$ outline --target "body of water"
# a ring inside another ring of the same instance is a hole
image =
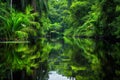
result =
[[[120,80],[120,43],[116,42],[112,43],[104,40],[97,41],[90,39],[78,39],[80,38],[74,39],[65,38],[61,39],[52,39],[40,38],[35,44],[27,43],[4,43],[0,43],[0,80]]]

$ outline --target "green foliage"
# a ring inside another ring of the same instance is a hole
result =
[[[89,5],[88,2],[84,1],[85,2],[75,2],[71,5],[70,9],[74,23],[76,24],[74,25],[82,25],[85,20],[85,16],[88,14],[90,7],[89,9]]]
[[[28,34],[26,32],[20,31],[16,31],[15,34],[16,35],[18,39],[23,40],[27,38],[28,38]]]
[[[4,10],[4,8],[0,10],[6,14],[0,15],[1,22],[2,24],[0,25],[4,26],[1,28],[3,28],[2,32],[5,33],[1,36],[7,36],[8,39],[9,37],[10,41],[12,38],[12,41],[14,37],[15,39],[15,34],[18,38],[22,37],[20,38],[27,39],[28,36],[26,36],[30,33],[26,32],[32,30],[30,29],[39,29],[40,28],[40,24],[39,23],[34,21],[36,16],[38,16],[38,14],[36,13],[31,13],[32,9],[33,10],[29,5],[26,9],[26,12],[24,13],[18,12],[14,10],[13,9],[12,13],[8,12],[10,11]],[[21,36],[19,35],[22,35],[23,32],[24,38]],[[26,29],[27,28],[27,31],[23,30],[24,29]],[[34,28],[33,27],[34,25]]]
[[[34,0],[28,1],[30,0],[24,0],[16,1],[16,2],[13,0],[13,3],[10,3],[10,1],[4,1],[2,0],[0,4],[0,26],[4,26],[0,28],[1,33],[0,36],[4,36],[5,34],[5,38],[10,38],[10,35],[12,35],[11,38],[15,38],[17,36],[22,39],[24,37],[26,40],[28,37],[37,36],[47,36],[51,35],[52,30],[53,31],[59,34],[64,34],[64,36],[74,36],[72,37],[79,36],[89,37],[93,36],[104,37],[110,38],[111,37],[117,38],[120,38],[119,22],[120,5],[119,4],[120,2],[117,0],[113,0],[109,1],[105,0],[95,0],[93,1],[89,0],[83,1],[85,0],[49,0],[51,1],[45,0]],[[10,7],[11,4],[11,8],[7,8]],[[23,35],[22,37],[22,33],[23,31]],[[29,7],[32,6],[33,8]],[[49,10],[48,8],[49,5]],[[22,12],[17,12],[20,11]],[[12,14],[11,12],[12,10]],[[25,37],[26,35],[26,39]]]
[[[0,70],[3,66],[5,71],[10,69],[14,71],[22,70],[25,69],[27,74],[31,74],[32,73],[32,69],[30,68],[37,68],[38,66],[39,61],[37,62],[35,62],[35,59],[38,59],[40,57],[40,53],[38,53],[34,54],[34,53],[36,50],[36,46],[30,47],[32,48],[28,47],[28,44],[24,43],[20,44],[7,44],[6,47],[4,46],[5,49],[4,50],[2,56],[4,56],[4,58],[2,58],[3,62],[1,62],[0,66]],[[1,44],[4,45],[6,44]]]
[[[117,0],[116,1],[112,0],[111,1],[101,0],[103,1],[98,1],[99,12],[98,10],[99,14],[99,17],[96,21],[96,26],[95,24],[96,28],[95,26],[96,30],[95,28],[96,33],[94,35],[98,36],[102,36],[104,38],[109,39],[107,38],[112,39],[112,37],[117,38],[119,38],[119,32],[118,28],[119,22],[118,23],[119,19],[118,20],[119,16],[118,13],[119,15],[119,3],[118,5],[119,1],[117,3]]]
[[[49,2],[49,11],[48,16],[51,22],[50,27],[51,25],[51,29],[49,31],[54,29],[54,31],[59,32],[62,34],[62,32],[65,31],[63,30],[69,26],[67,26],[68,24],[69,20],[67,21],[65,21],[69,18],[67,17],[69,13],[67,5],[67,1],[66,0],[62,0],[54,1],[56,0],[52,0],[50,1]]]
[[[81,1],[73,1],[71,6],[70,7],[70,13],[71,11],[69,21],[70,21],[69,25],[70,23],[69,27],[71,28],[65,30],[64,34],[67,36],[67,35],[76,36],[85,36],[89,37],[93,35],[94,31],[94,26],[95,28],[94,23],[96,22],[98,15],[96,15],[97,13],[96,14],[94,10],[96,9],[92,10],[94,7],[93,3],[95,2],[90,2],[89,0],[87,1],[83,1],[79,0]]]
[[[71,27],[71,28],[65,30],[64,35],[65,36],[72,36],[74,31],[73,32],[74,28]]]
[[[60,30],[62,26],[61,27],[60,23],[53,23],[55,24],[51,24],[50,29],[53,30]]]
[[[40,32],[42,36],[44,36],[48,33],[47,32],[50,28],[50,24],[51,22],[47,16],[46,17],[44,13],[43,12],[41,19],[40,17],[40,21],[42,24],[41,29],[40,27],[41,32]]]
[[[73,39],[69,38],[69,39],[65,37],[65,42],[63,48],[64,46],[63,50],[64,49],[62,53],[58,54],[58,57],[54,58],[53,57],[49,60],[51,60],[50,67],[51,67],[57,71],[61,74],[68,77],[73,77],[77,80],[82,79],[91,80],[89,79],[96,80],[96,79],[100,80],[99,75],[101,73],[97,73],[100,72],[101,67],[100,66],[100,62],[98,58],[95,54],[92,54],[93,50],[94,52],[94,42],[92,40],[88,39]],[[80,48],[77,48],[78,47]],[[55,51],[54,52],[55,54]]]
[[[20,71],[27,73],[30,76],[35,74],[34,78],[36,78],[39,76],[44,76],[46,80],[49,71],[55,71],[60,74],[69,78],[73,78],[76,80],[82,79],[89,80],[98,80],[105,79],[110,77],[111,78],[119,79],[120,72],[119,68],[120,58],[120,54],[118,54],[120,51],[119,46],[120,48],[120,44],[118,43],[111,44],[107,42],[102,40],[95,42],[94,40],[90,39],[69,38],[68,38],[64,37],[64,42],[63,44],[63,40],[59,40],[53,39],[55,40],[50,39],[42,38],[34,45],[24,43],[14,44],[0,44],[0,46],[3,46],[0,49],[0,55],[1,59],[0,62],[1,62],[0,66],[0,70],[1,74],[0,75],[0,79],[5,78],[7,78],[6,74],[10,72],[7,70],[12,70],[13,72]],[[115,74],[112,77],[108,76],[110,74]],[[26,75],[25,78],[27,77]],[[114,71],[113,69],[114,67]]]
[[[119,28],[120,24],[119,21],[120,23],[120,16],[119,16],[117,17],[116,17],[115,21],[113,21],[111,25],[115,27],[114,30],[114,32],[112,33],[115,37],[116,35],[116,38],[120,38],[120,26]]]

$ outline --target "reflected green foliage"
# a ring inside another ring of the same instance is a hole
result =
[[[120,69],[119,70],[120,62],[119,64],[120,60],[120,55],[118,54],[120,51],[119,49],[120,43],[111,43],[104,41],[99,41],[99,43],[96,43],[96,47],[94,52],[98,53],[96,54],[100,59],[101,64],[102,62],[101,67],[101,71],[102,71],[100,75],[103,75],[100,77],[104,80],[105,79],[109,79],[116,80],[120,79],[119,75],[120,75],[119,73]]]
[[[119,62],[119,57],[120,59],[118,52],[119,54],[119,43],[113,44],[108,43],[104,42],[104,43],[100,41],[96,42],[93,42],[93,40],[87,39],[70,39],[64,38],[65,40],[65,44],[63,45],[62,54],[57,54],[59,55],[56,59],[52,59],[51,68],[56,70],[59,73],[65,76],[70,77],[75,77],[76,79],[77,80],[83,79],[86,80],[102,80],[111,79],[115,80],[119,79],[119,67],[120,63]],[[111,77],[109,76],[110,74],[111,76]],[[117,58],[115,57],[118,56]],[[54,52],[55,54],[55,51]]]
[[[37,43],[39,44],[34,45],[25,43],[18,43],[20,44],[14,43],[11,44],[7,43],[7,44],[2,43],[1,42],[0,47],[4,47],[0,49],[1,53],[0,54],[1,57],[0,62],[0,78],[1,80],[8,79],[6,80],[11,80],[11,78],[21,80],[21,79],[25,79],[30,80],[28,79],[34,80],[38,80],[38,78],[44,80],[47,78],[48,72],[47,59],[48,61],[49,51],[47,52],[48,49],[51,49],[49,45],[44,46],[44,48],[42,48],[42,44],[43,45],[45,45],[45,42],[44,44],[41,42],[45,40],[43,39],[44,40],[40,40],[42,41]],[[24,76],[21,75],[25,74],[24,75]],[[12,75],[13,77],[10,76]],[[47,53],[48,55],[46,55]],[[11,71],[12,69],[12,73]]]
[[[60,74],[69,78],[73,78],[77,80],[83,79],[86,80],[104,80],[109,79],[116,80],[120,79],[120,68],[119,70],[120,62],[120,55],[118,54],[120,51],[119,49],[120,45],[119,43],[111,43],[103,41],[96,41],[89,39],[83,39],[69,38],[64,37],[64,39],[49,39],[43,38],[39,39],[37,43],[35,45],[29,44],[26,43],[26,44],[21,43],[17,44],[0,44],[0,47],[4,47],[0,49],[0,54],[1,58],[0,63],[0,72],[3,74],[0,74],[0,79],[2,80],[6,79],[10,80],[11,71],[12,69],[13,78],[16,79],[17,75],[22,76],[22,74],[25,74],[26,75],[22,78],[25,79],[25,78],[29,79],[30,75],[32,80],[36,80],[40,79],[44,80],[49,79],[49,71],[55,71]]]
[[[35,55],[34,53],[36,49],[36,46],[30,47],[29,48],[28,44],[0,44],[0,46],[2,46],[4,47],[0,49],[1,51],[2,49],[2,53],[0,53],[1,58],[0,65],[1,75],[0,73],[1,79],[6,77],[7,73],[5,73],[11,69],[13,70],[11,71],[16,71],[25,69],[28,74],[32,73],[31,67],[32,68],[37,68],[38,66],[39,60],[38,62],[34,61],[40,57],[40,53],[38,51]],[[3,73],[4,75],[4,76],[2,75]]]
[[[100,67],[100,63],[96,55],[91,54],[93,51],[94,50],[93,43],[91,40],[85,39],[86,40],[73,39],[68,41],[68,39],[66,39],[64,40],[72,46],[74,47],[69,47],[69,46],[66,48],[64,53],[63,53],[64,55],[68,53],[69,57],[66,55],[69,59],[70,60],[62,63],[64,63],[68,64],[65,68],[63,72],[60,72],[63,74],[70,77],[71,75],[71,77],[75,77],[76,79],[77,80],[83,79],[88,80],[93,79],[91,80],[95,80],[97,79],[99,80],[99,75],[95,73],[98,73],[95,71],[99,71]],[[79,47],[79,49],[76,48]],[[99,66],[96,66],[97,65]],[[66,73],[67,72],[69,73]]]

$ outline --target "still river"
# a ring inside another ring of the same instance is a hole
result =
[[[120,80],[120,43],[116,42],[112,43],[113,42],[108,42],[104,40],[100,40],[84,39],[78,39],[80,38],[74,39],[68,38],[52,39],[40,38],[35,44],[27,43],[0,43],[0,80]]]

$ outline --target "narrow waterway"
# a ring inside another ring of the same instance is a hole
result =
[[[74,39],[69,38],[51,39],[41,38],[35,44],[27,43],[12,43],[0,43],[0,80],[119,80],[120,78],[120,43],[115,42],[113,43],[108,42],[104,40],[97,41],[90,39],[78,39],[80,38]]]

